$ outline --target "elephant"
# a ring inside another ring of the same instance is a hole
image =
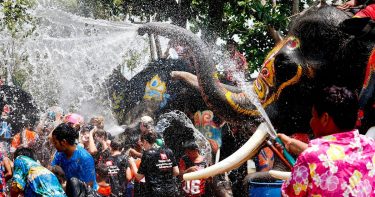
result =
[[[222,128],[221,121],[206,105],[200,95],[199,90],[183,81],[173,80],[170,75],[171,72],[177,70],[191,73],[195,73],[194,69],[188,65],[186,61],[179,59],[162,59],[164,58],[148,63],[141,72],[135,75],[132,79],[128,80],[117,70],[114,71],[107,81],[108,92],[112,101],[112,109],[120,125],[126,125],[125,132],[120,137],[125,143],[127,147],[131,144],[132,138],[137,132],[138,121],[141,116],[146,115],[153,117],[156,121],[162,114],[175,110],[178,110],[186,114],[193,123],[193,125],[207,137],[215,141],[217,146],[221,146],[221,132]],[[239,92],[238,88],[234,87],[226,86],[235,92]]]
[[[296,133],[302,133],[313,134],[308,124],[311,117],[312,99],[318,90],[331,85],[344,86],[358,94],[363,104],[365,113],[363,118],[367,124],[358,125],[362,133],[371,126],[375,125],[373,116],[374,108],[374,57],[373,53],[374,41],[363,36],[356,36],[349,31],[351,16],[336,8],[322,3],[317,6],[312,7],[298,16],[291,22],[287,36],[272,49],[264,60],[257,78],[248,89],[241,92],[234,92],[220,83],[210,49],[202,40],[192,33],[185,29],[179,28],[169,24],[157,23],[148,23],[137,29],[141,35],[145,33],[153,33],[178,40],[191,48],[193,53],[197,77],[191,73],[175,71],[170,74],[175,78],[182,80],[199,89],[203,99],[212,111],[226,121],[239,125],[257,121],[261,115],[253,103],[253,94],[257,98],[269,117],[276,131],[290,135]],[[269,126],[262,123],[244,145],[229,157],[220,162],[201,171],[185,174],[183,179],[192,180],[212,176],[232,170],[239,166],[248,159],[253,157],[264,142],[269,139]]]

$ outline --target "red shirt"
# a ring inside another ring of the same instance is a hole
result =
[[[361,10],[357,13],[356,13],[354,17],[365,18],[365,17],[369,17],[374,20],[375,18],[375,4],[371,4],[365,7],[365,8]]]
[[[110,196],[111,194],[111,187],[109,185],[103,186],[105,185],[99,185],[98,192],[100,195],[105,196]]]
[[[189,197],[198,197],[203,195],[204,193],[205,195],[205,184],[206,180],[205,179],[202,179],[198,180],[189,180],[187,181],[183,180],[182,183],[182,187],[184,195],[184,196]],[[195,166],[199,167],[199,170],[203,169],[208,166],[204,160],[203,161],[198,163],[193,163],[186,155],[182,157],[179,162],[179,169],[182,171],[184,171],[189,168],[193,166]],[[185,163],[185,160],[189,162]]]

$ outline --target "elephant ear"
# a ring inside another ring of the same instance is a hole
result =
[[[370,38],[375,39],[375,21],[371,20],[372,19],[365,17],[367,18],[351,18],[343,21],[339,26],[342,31],[348,34],[353,35],[357,37],[365,37],[365,36]]]

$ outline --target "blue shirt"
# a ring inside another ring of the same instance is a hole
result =
[[[24,191],[24,196],[42,196],[61,197],[65,197],[66,195],[57,178],[54,174],[44,167],[42,166],[34,160],[26,156],[18,156],[14,162],[14,171],[12,183],[17,185],[18,188]]]
[[[53,166],[57,165],[61,167],[63,170],[67,179],[69,179],[73,177],[75,177],[82,181],[87,183],[92,182],[93,182],[93,190],[97,190],[98,187],[96,181],[96,177],[94,160],[92,156],[83,148],[80,146],[76,146],[76,149],[70,159],[67,159],[66,154],[62,152],[56,152],[56,153],[53,160],[51,164]]]

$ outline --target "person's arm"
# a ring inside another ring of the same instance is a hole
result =
[[[132,180],[131,179],[133,178],[132,172],[129,166],[128,168],[127,166],[126,171],[126,177],[128,182]]]
[[[4,157],[3,159],[3,163],[5,168],[6,173],[4,174],[5,180],[7,180],[11,179],[13,174],[12,175],[12,170],[10,161],[8,157]]]
[[[308,148],[308,144],[305,143],[296,139],[291,138],[285,134],[279,133],[278,136],[283,142],[287,151],[294,154],[298,156],[299,155],[305,150]]]
[[[144,178],[144,174],[140,174],[138,173],[138,169],[134,160],[134,158],[130,157],[129,160],[130,169],[131,169],[137,181],[139,181]],[[142,162],[144,162],[142,159],[141,164],[142,166]]]
[[[142,157],[142,153],[137,151],[138,150],[136,150],[132,148],[129,149],[129,154],[131,157],[140,158]]]
[[[174,166],[173,169],[173,176],[178,176],[180,174],[178,166]]]
[[[175,158],[174,154],[173,153],[170,149],[168,149],[169,155],[170,153],[169,158],[171,159],[173,168],[173,176],[178,176],[180,174],[178,166],[177,161]]]
[[[92,155],[96,154],[98,151],[95,144],[93,136],[94,132],[96,132],[97,128],[96,125],[89,133],[89,141],[88,152]]]
[[[179,167],[180,173],[181,179],[182,177],[185,172],[186,166],[184,160],[181,158],[179,162]]]

